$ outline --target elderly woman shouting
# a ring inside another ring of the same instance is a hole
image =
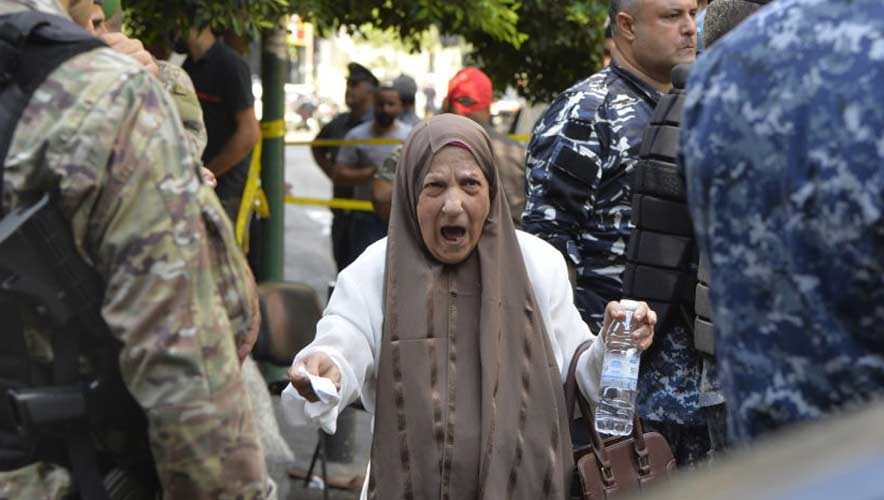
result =
[[[395,181],[389,236],[368,248],[354,263],[342,271],[313,343],[297,355],[289,373],[293,387],[308,401],[318,400],[308,375],[329,378],[339,388],[340,402],[311,403],[303,410],[317,422],[335,417],[337,410],[358,399],[375,415],[368,488],[362,495],[372,499],[496,499],[565,499],[572,469],[571,446],[562,388],[564,374],[578,345],[593,337],[574,305],[565,263],[559,252],[540,239],[514,229],[499,182],[489,138],[483,129],[467,118],[446,114],[418,124],[406,141]],[[590,399],[597,399],[603,344],[596,341],[579,361],[579,386]],[[641,326],[634,334],[643,349],[651,344],[656,315],[642,304],[634,316]],[[606,309],[607,320],[626,315],[615,302]]]

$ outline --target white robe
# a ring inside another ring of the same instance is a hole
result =
[[[387,239],[385,238],[368,247],[362,255],[339,274],[334,291],[317,327],[316,337],[312,343],[296,355],[294,363],[311,353],[324,352],[335,362],[341,373],[340,401],[336,404],[306,403],[289,384],[283,395],[283,411],[290,423],[297,425],[308,423],[321,426],[328,432],[334,432],[337,414],[348,405],[360,399],[367,412],[375,413],[376,371],[379,361],[383,322],[383,297]],[[564,383],[574,352],[586,340],[595,338],[575,307],[565,262],[559,251],[544,241],[532,235],[517,230],[518,240],[540,312]],[[598,402],[599,384],[604,349],[603,342],[594,342],[577,364],[577,379],[581,392],[594,403]]]

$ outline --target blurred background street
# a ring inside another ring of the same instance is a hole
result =
[[[285,211],[285,280],[306,283],[315,289],[323,307],[326,303],[328,284],[335,279],[335,265],[331,255],[330,231],[331,212],[325,207],[286,204]],[[305,481],[288,478],[287,469],[292,466],[306,472],[318,440],[318,430],[313,427],[294,427],[287,424],[281,412],[278,396],[273,396],[273,405],[282,436],[294,453],[294,463],[288,463],[278,457],[270,457],[271,473],[279,489],[279,499],[302,500],[323,499],[322,490],[303,486]],[[316,165],[307,146],[287,146],[286,151],[286,165],[285,180],[289,193],[295,196],[327,199],[331,198],[331,182]],[[329,463],[328,472],[330,476],[349,480],[364,473],[368,458],[370,442],[370,416],[362,411],[352,411],[356,426],[355,439],[352,443],[353,460],[349,463]],[[329,499],[349,499],[358,498],[358,492],[329,489]],[[313,139],[311,132],[290,133],[287,139],[296,141]],[[314,474],[320,475],[318,464]]]

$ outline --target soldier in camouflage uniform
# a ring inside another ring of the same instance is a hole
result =
[[[671,88],[671,69],[677,64],[694,61],[696,0],[671,2],[614,0],[611,4],[611,22],[617,47],[611,65],[562,93],[544,114],[533,132],[527,155],[528,197],[523,219],[523,229],[542,238],[559,249],[576,272],[575,302],[585,321],[598,332],[606,302],[621,299],[626,246],[631,232],[632,172],[638,160],[642,136],[659,98]],[[656,347],[643,355],[638,391],[638,409],[648,428],[659,431],[667,437],[679,462],[684,464],[705,456],[709,443],[699,399],[700,363],[688,331],[680,325],[659,334]]]
[[[690,79],[681,139],[692,215],[700,246],[710,256],[716,347],[732,436],[742,443],[793,422],[813,419],[884,394],[884,189],[884,84],[884,5],[878,0],[779,0],[762,9],[721,40],[696,62]]]
[[[198,162],[184,140],[178,112],[158,82],[133,60],[108,49],[98,49],[72,58],[53,72],[35,92],[18,125],[5,162],[3,206],[10,209],[32,202],[34,194],[58,189],[59,202],[70,225],[78,252],[98,271],[105,285],[102,316],[122,346],[118,362],[128,389],[143,408],[148,419],[151,449],[165,498],[271,498],[273,494],[240,375],[239,361],[249,352],[257,330],[257,304],[250,273],[242,255],[237,251],[230,224],[211,188],[199,181]],[[0,497],[32,498],[38,486],[39,498],[46,495],[44,480],[51,479],[53,490],[61,496],[70,486],[69,472],[42,463],[24,470],[0,475]],[[0,15],[35,10],[66,17],[66,11],[54,0],[0,0]],[[29,329],[35,357],[48,356],[45,331]]]

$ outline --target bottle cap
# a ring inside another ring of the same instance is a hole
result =
[[[629,311],[634,311],[639,307],[639,302],[634,300],[625,299],[621,299],[619,302],[621,306],[625,309]]]

